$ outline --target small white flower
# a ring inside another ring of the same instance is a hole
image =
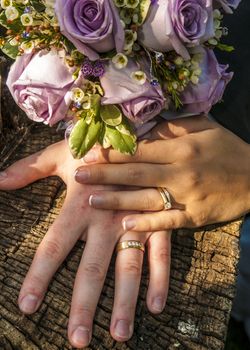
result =
[[[16,7],[10,6],[6,8],[5,13],[7,20],[12,21],[13,21],[19,17],[19,13],[17,9],[15,8]]]
[[[83,100],[85,96],[85,94],[83,90],[79,88],[73,88],[71,91],[71,99],[72,101],[78,103],[76,102],[82,103]]]
[[[118,7],[124,7],[125,3],[125,0],[114,0],[114,2],[117,8]]]
[[[12,0],[1,0],[1,4],[0,2],[1,6],[2,9],[7,9],[7,7],[12,6]]]
[[[199,83],[199,77],[195,75],[192,75],[190,79],[193,84],[196,85]]]
[[[135,71],[137,72],[132,72],[131,75],[131,79],[135,81],[137,83],[135,84],[141,85],[145,84],[145,83],[147,79],[147,78],[146,74],[142,71]]]
[[[20,47],[24,52],[25,53],[29,54],[30,53],[31,53],[35,46],[34,42],[32,41],[28,42],[23,42]]]
[[[127,56],[121,53],[119,53],[112,58],[112,63],[114,64],[117,69],[121,69],[126,67],[128,62],[128,60]]]
[[[133,8],[133,9],[137,7],[139,5],[140,1],[138,0],[125,0],[125,6],[128,8]]]
[[[33,19],[32,15],[27,13],[28,14],[25,14],[21,15],[20,20],[21,18],[21,24],[22,22],[23,26],[28,26],[32,25],[33,21]]]

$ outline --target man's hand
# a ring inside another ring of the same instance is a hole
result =
[[[101,150],[97,148],[93,150],[83,159],[90,164],[79,169],[76,174],[76,180],[83,184],[104,184],[138,186],[142,189],[129,190],[93,191],[89,199],[92,208],[109,209],[147,211],[152,213],[135,214],[127,216],[123,219],[124,230],[143,231],[152,231],[185,227],[197,227],[212,223],[231,220],[243,215],[250,210],[250,146],[229,131],[204,117],[183,118],[173,122],[165,122],[158,126],[151,136],[151,140],[145,140],[139,143],[138,150],[135,156],[126,156],[112,150]],[[156,187],[166,187],[172,197],[173,209],[163,212],[163,201]]]

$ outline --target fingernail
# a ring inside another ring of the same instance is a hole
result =
[[[96,152],[93,150],[92,150],[88,152],[83,159],[86,163],[96,162],[98,160],[98,156],[97,152]]]
[[[82,326],[80,326],[73,332],[72,339],[73,343],[74,341],[74,345],[81,347],[87,346],[89,344],[90,340],[89,330],[86,328]]]
[[[122,224],[124,231],[127,231],[135,227],[136,225],[136,221],[133,219],[127,219],[129,220],[124,220],[122,223]]]
[[[156,297],[153,299],[152,308],[153,310],[157,312],[162,312],[164,308],[164,301],[162,297]]]
[[[120,320],[116,323],[115,330],[115,335],[121,338],[129,338],[131,334],[130,326],[128,322],[129,321],[124,320]]]
[[[37,310],[39,300],[38,299],[35,295],[29,294],[28,294],[21,300],[20,305],[20,309],[23,313],[28,314],[30,314],[36,311],[36,308]]]
[[[104,198],[102,196],[96,195],[91,195],[89,198],[89,205],[92,206],[99,206],[103,204],[104,202]]]
[[[75,172],[75,179],[80,182],[84,182],[88,180],[90,176],[90,172],[86,169],[87,170],[83,169],[85,170],[79,170]]]
[[[9,175],[5,172],[0,172],[0,181],[1,181],[5,180],[8,176]]]

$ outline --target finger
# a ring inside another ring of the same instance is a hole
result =
[[[71,344],[75,347],[79,348],[87,346],[91,339],[93,321],[97,305],[99,299],[113,251],[115,242],[109,232],[102,232],[103,228],[100,226],[91,232],[89,232],[86,246],[80,263],[75,282],[74,287],[69,321],[68,334]]]
[[[113,338],[118,341],[126,341],[132,336],[133,332],[135,312],[138,296],[141,278],[143,258],[143,251],[131,248],[129,249],[122,250],[117,253],[115,276],[115,290],[114,303],[111,322],[110,331]],[[141,236],[138,236],[134,233],[128,233],[121,238],[121,242],[129,239],[138,240],[144,243],[145,239],[143,240]]]
[[[58,160],[58,156],[55,156],[58,152],[61,146],[61,142],[60,142],[34,154],[18,161],[0,173],[0,190],[12,190],[16,189],[21,188],[39,179],[54,175],[56,174],[56,160]]]
[[[76,205],[72,205],[72,200],[67,197],[59,215],[45,236],[38,248],[35,255],[30,268],[23,282],[18,301],[20,309],[24,314],[32,314],[38,309],[41,303],[47,289],[50,281],[56,271],[73,247],[76,242],[83,232],[86,224],[79,220],[80,214],[77,209]],[[74,202],[77,202],[76,197]]]
[[[89,204],[93,207],[99,209],[129,210],[144,211],[158,211],[164,209],[163,201],[157,189],[153,188],[151,189],[146,189],[135,191],[100,191],[94,194],[89,197]]]
[[[171,250],[171,231],[163,231],[159,232],[154,232],[148,240],[148,255],[150,275],[149,285],[147,293],[147,305],[149,309],[152,313],[158,313],[162,312],[165,306],[167,298],[168,293],[170,272]]]
[[[107,184],[126,185],[146,187],[154,187],[158,186],[162,187],[166,186],[164,184],[168,183],[168,178],[173,180],[176,173],[175,165],[168,165],[168,170],[166,173],[166,168],[164,165],[156,164],[131,164],[98,164],[86,166],[79,168],[75,175],[75,178],[77,182],[85,184],[89,183],[94,184]]]
[[[185,227],[193,227],[191,220],[189,218],[188,214],[184,211],[172,209],[171,210],[156,212],[156,213],[131,215],[126,217],[122,221],[122,225],[125,232],[131,230],[141,232],[148,231],[152,232]]]
[[[204,116],[200,116],[198,117],[194,117],[184,118],[169,122],[164,122],[160,124],[155,128],[153,130],[150,135],[150,140],[144,140],[138,143],[137,151],[135,155],[131,156],[123,154],[117,151],[111,149],[93,148],[84,158],[85,163],[117,163],[140,162],[166,163],[170,163],[176,160],[181,154],[185,153],[185,142],[176,141],[175,138],[187,135],[187,134],[214,128],[217,124],[208,120],[208,118]],[[162,149],[166,149],[168,152],[162,152]],[[152,147],[154,151],[152,154]]]

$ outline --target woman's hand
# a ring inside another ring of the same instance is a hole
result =
[[[200,226],[216,222],[221,222],[234,219],[244,214],[250,210],[250,146],[229,131],[204,117],[198,117],[182,119],[172,122],[165,122],[158,126],[151,136],[151,140],[140,142],[136,155],[132,157],[122,155],[112,150],[105,150],[94,149],[84,158],[86,162],[109,163],[91,165],[80,168],[76,174],[76,180],[83,184],[110,184],[140,186],[140,189],[117,191],[93,191],[89,199],[91,207],[105,209],[148,211],[152,213],[137,214],[126,216],[123,220],[124,230],[143,231],[152,231],[175,228]],[[173,210],[163,211],[163,201],[156,187],[166,187],[170,194],[173,202]]]
[[[44,297],[49,283],[56,271],[73,247],[78,239],[86,240],[86,244],[78,270],[74,286],[68,329],[68,334],[71,344],[76,348],[87,346],[91,340],[92,324],[96,308],[113,251],[118,241],[130,239],[141,241],[147,245],[149,255],[150,281],[147,296],[147,304],[151,312],[158,313],[163,310],[167,296],[170,260],[170,233],[162,231],[154,234],[148,233],[124,233],[121,226],[122,214],[114,211],[100,211],[89,207],[88,198],[92,192],[104,187],[83,186],[74,181],[74,173],[76,168],[83,164],[81,161],[74,160],[69,152],[67,144],[63,141],[52,146],[27,158],[20,160],[0,174],[0,190],[11,190],[20,188],[38,179],[54,175],[60,176],[67,185],[67,193],[65,201],[60,213],[40,244],[22,286],[18,301],[21,311],[27,314],[32,314],[38,309]],[[115,297],[110,330],[113,338],[119,341],[127,340],[132,336],[135,310],[140,282],[143,257],[143,253],[135,249],[128,249],[119,252],[116,261]]]

